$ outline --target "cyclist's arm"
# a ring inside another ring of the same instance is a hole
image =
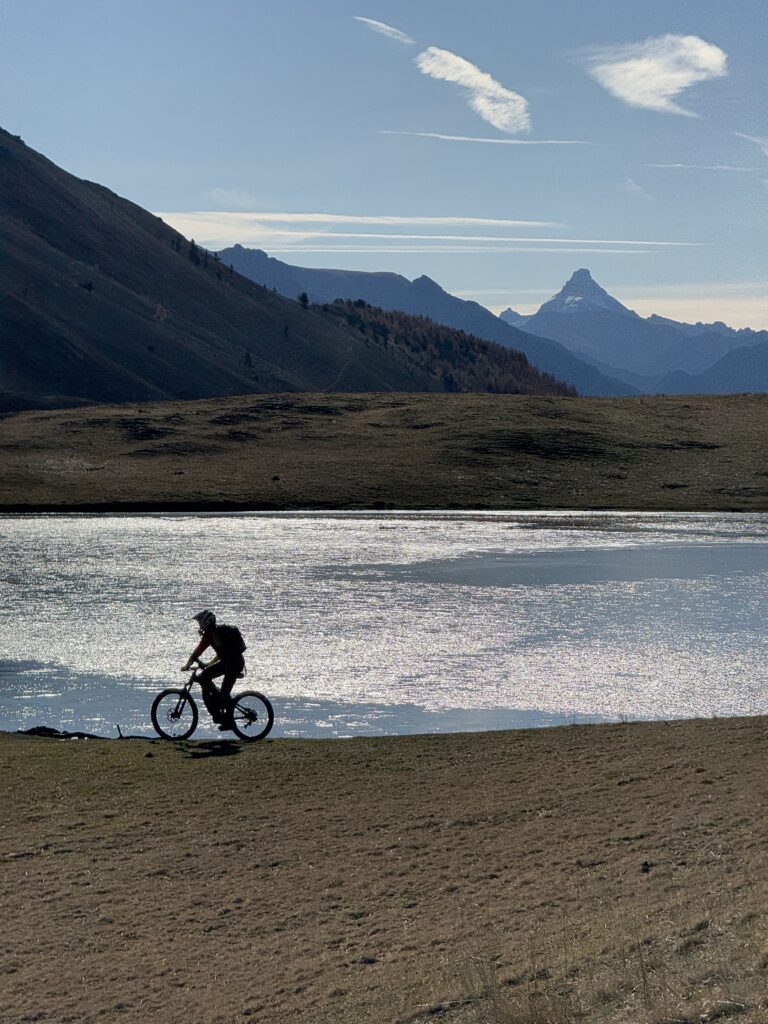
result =
[[[190,656],[182,670],[185,671],[191,669],[193,662],[200,657],[203,652],[211,645],[211,640],[207,633],[205,633],[200,642]],[[217,657],[215,660],[219,660]]]

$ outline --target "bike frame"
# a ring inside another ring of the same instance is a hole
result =
[[[199,672],[209,666],[198,658],[196,666],[192,669],[190,677],[181,689],[184,696],[180,697],[179,701],[173,714],[178,718],[181,714],[184,702],[187,698],[194,701],[191,690],[196,682],[203,688],[198,677]],[[233,698],[231,695],[228,700],[231,702]],[[208,663],[213,664],[214,662]]]
[[[180,697],[172,716],[178,719],[181,715],[184,703],[188,699],[194,702],[194,698],[191,693],[194,684],[199,681],[198,676],[198,672],[205,667],[203,662],[196,658],[197,665],[191,671],[189,679],[181,689],[182,695]]]

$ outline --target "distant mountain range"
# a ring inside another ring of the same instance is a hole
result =
[[[654,315],[644,319],[618,301],[593,280],[588,269],[578,269],[560,291],[534,314],[526,316],[509,309],[497,317],[481,305],[449,294],[426,275],[411,281],[399,274],[304,268],[283,263],[261,250],[235,245],[218,253],[222,261],[244,275],[288,297],[305,291],[313,302],[328,302],[335,298],[362,299],[377,306],[421,315],[521,350],[537,366],[574,385],[584,395],[620,395],[644,393],[720,393],[768,390],[768,331],[736,330],[721,322],[691,325]]]
[[[0,128],[0,248],[3,300],[0,310],[0,412],[97,403],[199,398],[275,391],[436,391],[459,390],[553,394],[571,393],[569,388],[532,367],[522,353],[421,321],[391,323],[375,310],[304,307],[246,279],[148,212],[99,185],[75,178]]]
[[[283,391],[485,391],[515,393],[621,395],[643,392],[714,393],[768,390],[768,331],[735,331],[724,324],[683,324],[660,317],[641,318],[599,287],[585,269],[577,271],[558,294],[530,317],[507,310],[501,319],[478,304],[453,297],[425,275],[412,282],[397,274],[305,269],[285,264],[260,251],[235,246],[216,255],[199,248],[157,217],[99,185],[75,178],[0,128],[0,248],[3,300],[0,310],[0,413],[17,409]],[[306,305],[295,300],[302,291],[310,298]]]
[[[643,392],[689,393],[719,393],[767,390],[768,366],[768,331],[736,330],[721,323],[692,325],[657,316],[644,319],[611,296],[593,280],[587,269],[576,271],[562,289],[533,315],[523,316],[508,308],[500,315],[504,321],[532,333],[556,339],[582,358],[634,385]]]
[[[535,366],[574,386],[583,395],[625,395],[638,393],[636,387],[614,375],[604,373],[594,365],[576,355],[560,342],[522,331],[505,322],[478,303],[461,299],[448,293],[426,275],[411,281],[399,274],[304,268],[290,265],[269,256],[264,251],[236,245],[218,252],[221,262],[254,281],[290,299],[305,291],[311,302],[327,303],[337,299],[361,299],[377,307],[428,317],[440,323],[523,352]]]

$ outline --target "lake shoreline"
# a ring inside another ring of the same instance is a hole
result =
[[[217,515],[260,514],[321,516],[325,514],[375,515],[380,513],[397,514],[449,515],[453,513],[472,514],[510,514],[561,513],[565,515],[582,513],[695,514],[702,512],[762,515],[767,510],[730,507],[707,509],[684,509],[664,507],[618,507],[553,505],[543,507],[533,504],[529,506],[520,505],[514,508],[478,505],[435,507],[407,506],[381,503],[373,506],[363,505],[351,505],[337,506],[329,504],[307,506],[303,504],[263,505],[252,503],[218,503],[198,502],[182,503],[145,501],[143,502],[22,505],[0,506],[0,516],[81,515],[102,515],[107,516],[184,514]]]
[[[441,1018],[453,1024],[520,1018],[537,1005],[584,1015],[596,1024],[625,1019],[646,1024],[664,1019],[719,1020],[731,1009],[747,1024],[766,1019],[763,959],[768,889],[765,846],[767,717],[747,717],[416,736],[319,740],[269,740],[249,746],[229,741],[58,741],[0,732],[0,761],[14,770],[0,774],[0,809],[13,827],[0,830],[4,877],[0,907],[15,925],[6,940],[5,1019],[17,1024],[34,1012],[80,1024],[118,1015],[127,1024],[143,1024],[147,1019],[295,1024],[406,1024]],[[242,971],[245,962],[258,966],[258,981]]]

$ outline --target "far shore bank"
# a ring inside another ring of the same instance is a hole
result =
[[[604,511],[768,511],[768,395],[564,398],[477,394],[322,394],[260,395],[198,401],[85,407],[17,413],[0,418],[0,513],[46,512],[435,511],[585,510]]]
[[[510,516],[543,513],[577,514],[585,512],[598,514],[625,513],[691,514],[713,512],[745,514],[746,511],[759,515],[768,509],[744,509],[737,507],[716,508],[712,509],[638,508],[548,506],[544,509],[537,506],[511,508],[490,506],[484,507],[475,506],[438,508],[417,506],[409,507],[382,504],[374,507],[321,505],[307,506],[241,504],[237,503],[126,503],[97,503],[46,505],[9,505],[0,507],[0,516],[88,515],[97,516],[206,515],[218,516],[255,514],[266,515],[298,515],[317,516],[337,514],[372,516],[380,514],[403,515],[506,514]]]
[[[322,740],[269,740],[248,746],[230,741],[56,740],[0,732],[0,855],[3,865],[0,907],[13,926],[4,937],[2,1018],[10,1024],[36,1019],[85,1024],[112,1019],[141,1024],[150,1019],[189,1024],[360,1024],[423,1024],[438,1017],[449,1024],[542,1024],[731,1020],[762,1024],[768,1013],[765,991],[768,855],[766,842],[768,718],[757,717],[579,726],[497,732]]]

